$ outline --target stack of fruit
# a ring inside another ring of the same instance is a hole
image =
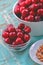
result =
[[[6,29],[3,31],[2,36],[5,42],[10,45],[15,46],[19,45],[23,45],[28,41],[30,40],[30,34],[29,33],[31,32],[31,28],[30,27],[25,25],[22,23],[21,24],[20,23],[16,29],[12,24],[8,25]]]
[[[19,0],[19,1],[14,10],[14,13],[21,19],[26,21],[24,22],[32,22],[43,21],[43,0]]]

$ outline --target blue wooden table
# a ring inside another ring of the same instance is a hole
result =
[[[3,43],[1,39],[0,40],[0,65],[39,65],[37,64],[33,61],[31,59],[29,55],[29,49],[32,44],[36,41],[40,39],[43,39],[43,36],[38,36],[40,37],[31,37],[30,45],[23,51],[21,52],[12,52],[9,48],[9,47],[3,45]],[[7,16],[8,15],[10,15],[10,16],[13,20],[15,22],[13,22],[17,27],[18,22],[19,21],[15,20],[15,18],[13,14],[11,13],[10,13],[12,9],[14,4],[16,1],[17,0],[13,0],[11,5],[10,6],[6,8],[1,11],[0,12],[0,25],[4,24],[6,21],[3,17],[4,11],[8,12],[4,14]],[[1,2],[0,1],[0,3],[1,3]],[[3,3],[3,2],[2,1],[2,3]],[[7,14],[7,13],[8,13],[9,14]],[[10,20],[9,19],[9,21],[10,21]],[[2,25],[2,27],[3,27],[3,26]]]

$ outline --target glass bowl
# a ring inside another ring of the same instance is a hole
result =
[[[22,20],[18,17],[16,15],[14,12],[14,10],[16,6],[18,3],[18,1],[14,4],[13,9],[13,13],[15,17],[15,19],[19,22],[21,22],[25,24],[26,25],[30,26],[31,28],[31,35],[34,36],[38,36],[43,35],[43,21],[37,22],[30,22],[29,20],[29,22]]]
[[[23,44],[13,46],[13,45],[5,43],[3,36],[2,38],[2,33],[1,34],[2,40],[4,45],[8,46],[10,50],[15,51],[22,51],[27,48],[27,47],[30,43],[30,40],[27,42]],[[4,28],[0,30],[2,31],[0,32],[3,32],[9,24],[8,23],[4,25],[6,26],[2,27]],[[11,23],[10,22],[10,24],[11,24]],[[14,26],[14,23],[13,24]],[[30,38],[31,38],[31,37],[30,36]]]

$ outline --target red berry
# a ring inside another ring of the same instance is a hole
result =
[[[29,21],[28,16],[27,18],[26,16],[24,20],[28,22]]]
[[[40,0],[41,3],[43,3],[43,0]]]
[[[29,14],[35,16],[35,12],[34,11],[30,11]]]
[[[9,37],[9,33],[4,31],[2,34],[2,37],[6,38]]]
[[[35,21],[40,21],[40,16],[35,16]]]
[[[29,21],[32,22],[34,21],[34,16],[33,15],[29,15],[28,18]]]
[[[15,15],[16,14],[19,14],[20,12],[20,7],[21,6],[17,5],[14,10]]]
[[[24,29],[24,30],[26,33],[30,33],[31,32],[31,28],[29,26],[25,26]]]
[[[16,28],[16,32],[19,33],[17,32],[22,32],[22,30],[18,28]]]
[[[13,39],[14,38],[16,37],[16,32],[10,32],[9,35],[9,37]]]
[[[19,4],[20,3],[24,1],[26,0],[19,0]]]
[[[20,3],[20,7],[21,6],[25,7],[26,5],[25,1],[24,1]]]
[[[26,26],[22,23],[20,24],[19,24],[18,28],[21,29],[22,29]]]
[[[5,40],[6,43],[10,44],[10,40],[11,39],[7,38]]]
[[[17,35],[18,37],[23,38],[23,33],[22,32],[18,32]]]
[[[32,2],[32,0],[27,0],[25,1],[26,5],[30,5]]]
[[[22,10],[21,14],[22,12],[22,17],[24,17],[28,16],[28,11],[29,10],[26,9]]]
[[[26,41],[26,42],[30,39],[30,35],[26,34],[24,34],[24,41]]]
[[[43,9],[38,9],[37,14],[43,16]]]
[[[20,7],[20,11],[21,13],[23,9],[24,11],[25,7],[21,6],[23,7]]]
[[[37,10],[38,8],[38,4],[33,4],[29,6],[28,9],[32,11],[33,10]]]
[[[16,31],[14,27],[9,27],[8,30],[10,32],[15,32]]]
[[[41,14],[40,9],[37,10],[37,11],[38,16],[39,15]]]
[[[40,1],[38,0],[32,0],[32,3],[38,3]]]
[[[21,38],[17,38],[16,41],[16,45],[23,44],[23,40]]]

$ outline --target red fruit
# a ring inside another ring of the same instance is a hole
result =
[[[16,31],[14,27],[9,27],[8,30],[10,32],[15,32]]]
[[[26,9],[22,10],[21,14],[22,12],[22,17],[24,17],[28,16],[28,12],[29,13],[27,9]]]
[[[33,15],[29,15],[28,18],[29,21],[32,22],[34,21],[34,16]]]
[[[25,26],[24,30],[26,33],[30,33],[31,32],[31,28],[29,26]]]
[[[20,3],[24,1],[26,0],[19,0],[19,4]]]
[[[24,11],[25,7],[21,6],[23,7],[20,7],[20,11],[21,13],[23,9]]]
[[[23,33],[22,32],[18,32],[17,35],[18,37],[23,38]]]
[[[14,38],[16,37],[16,32],[10,32],[9,35],[9,37],[13,39]]]
[[[43,3],[43,0],[40,0],[41,3]]]
[[[34,11],[30,11],[29,14],[35,16],[35,12]]]
[[[38,9],[38,5],[37,4],[33,4],[33,8],[34,10]]]
[[[18,28],[21,29],[22,29],[26,26],[22,23],[20,24],[19,24]]]
[[[37,11],[38,16],[39,15],[41,15],[41,10],[39,8]]]
[[[32,2],[32,0],[27,0],[25,1],[26,5],[30,5]]]
[[[21,6],[25,7],[26,5],[25,1],[24,1],[20,3],[20,7]]]
[[[19,14],[20,12],[20,7],[21,6],[17,5],[14,10],[15,15],[16,14]]]
[[[16,41],[16,45],[23,44],[23,40],[21,38],[17,38]]]
[[[32,11],[33,10],[37,10],[38,8],[38,4],[34,4],[30,5],[28,9]]]
[[[37,14],[43,16],[43,9],[38,9]]]
[[[4,31],[2,34],[2,37],[6,38],[9,37],[9,33]]]
[[[24,20],[28,22],[28,20],[29,22],[28,17],[24,17],[26,18]]]
[[[26,42],[30,39],[30,35],[26,34],[24,34],[24,41],[26,41]]]
[[[16,28],[16,32],[19,33],[17,32],[22,32],[22,30],[18,28]]]
[[[40,1],[38,0],[32,0],[32,3],[38,3]]]
[[[40,21],[40,16],[35,16],[35,21]]]
[[[10,39],[9,38],[5,38],[5,42],[9,44],[10,44]]]
[[[42,3],[38,3],[39,10],[41,8],[43,8],[43,4]]]

